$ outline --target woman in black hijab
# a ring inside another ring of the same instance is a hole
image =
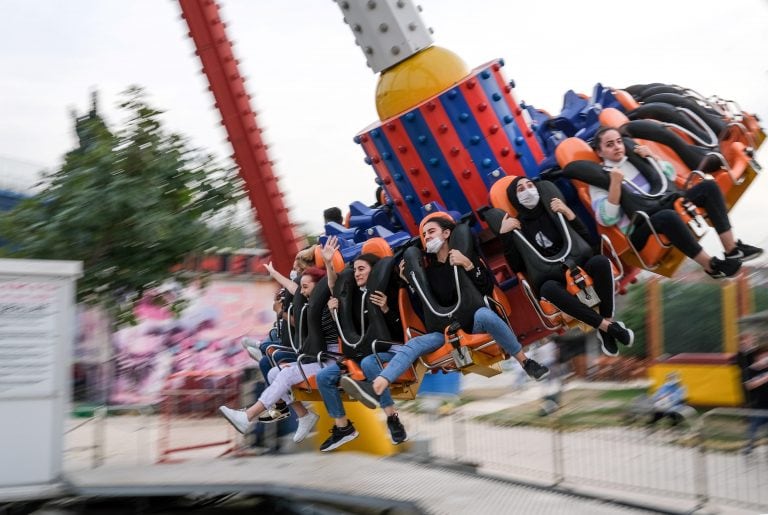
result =
[[[508,263],[515,272],[526,273],[525,263],[514,243],[513,231],[517,229],[542,257],[547,258],[558,255],[564,248],[564,234],[553,214],[560,213],[575,232],[573,236],[588,240],[589,234],[586,228],[561,198],[551,197],[548,211],[541,199],[540,191],[536,184],[524,177],[517,177],[507,189],[508,200],[517,211],[517,218],[505,216],[501,224],[500,234]],[[588,307],[567,291],[564,272],[557,279],[547,277],[532,286],[540,295],[565,313],[597,329],[603,352],[614,357],[618,352],[617,341],[628,347],[633,343],[634,333],[619,321],[613,321],[614,299],[614,283],[610,261],[603,255],[579,256],[568,255],[592,278],[595,291],[600,300],[598,308],[599,313]]]

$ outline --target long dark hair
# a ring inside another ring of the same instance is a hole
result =
[[[602,137],[604,134],[611,130],[616,130],[620,135],[624,136],[622,132],[619,128],[613,127],[604,127],[599,128],[596,132],[591,141],[590,146],[597,152],[600,148]]]

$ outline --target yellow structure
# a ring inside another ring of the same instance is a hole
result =
[[[741,384],[741,372],[738,365],[725,362],[720,363],[714,362],[707,363],[692,359],[686,362],[683,354],[675,357],[673,362],[659,362],[649,367],[648,372],[652,391],[656,390],[663,384],[668,373],[675,371],[680,374],[682,383],[686,388],[688,396],[686,401],[693,406],[726,406],[735,407],[742,406],[745,401]],[[712,355],[716,356],[728,356],[726,355]]]
[[[384,71],[380,74],[376,89],[376,106],[379,117],[382,121],[397,115],[417,105],[423,101],[441,92],[455,84],[468,75],[469,71],[465,62],[456,54],[446,49],[436,46],[432,46],[417,53],[405,60]]]
[[[356,439],[342,446],[337,450],[347,452],[352,451],[383,456],[389,456],[407,450],[408,442],[396,446],[391,442],[389,433],[385,423],[381,419],[384,413],[380,410],[372,410],[367,408],[358,401],[342,402],[348,419],[352,421],[359,435]],[[317,449],[327,439],[334,422],[327,412],[323,403],[316,403],[314,410],[320,417],[316,427],[315,443]]]

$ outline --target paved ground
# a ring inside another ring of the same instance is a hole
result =
[[[649,513],[644,510],[630,508],[625,506],[486,479],[454,471],[432,468],[392,459],[379,459],[366,455],[343,453],[323,455],[312,452],[291,455],[209,460],[200,460],[183,464],[143,467],[110,467],[68,474],[68,478],[76,488],[83,488],[85,493],[119,491],[128,492],[127,487],[162,484],[170,489],[181,484],[202,491],[220,485],[263,486],[277,485],[287,488],[356,496],[371,496],[414,504],[426,513],[441,514],[582,514],[587,515]]]
[[[514,377],[504,374],[495,378],[466,382],[464,388],[491,388],[500,393],[497,397],[465,405],[455,415],[444,417],[402,414],[417,451],[428,447],[433,455],[449,460],[470,461],[480,464],[479,472],[507,480],[499,481],[421,465],[417,462],[346,453],[318,454],[310,444],[297,449],[288,444],[285,451],[308,451],[284,455],[215,459],[230,446],[226,444],[179,454],[188,461],[178,464],[155,465],[160,437],[158,416],[131,416],[109,417],[103,427],[91,419],[70,419],[65,447],[65,478],[81,489],[92,491],[123,489],[142,490],[164,485],[182,488],[235,485],[239,489],[252,489],[302,488],[327,494],[331,491],[412,502],[428,513],[631,513],[631,507],[603,502],[608,498],[673,512],[690,512],[696,507],[694,478],[696,450],[668,444],[663,433],[651,436],[610,427],[580,434],[565,434],[555,443],[551,431],[526,427],[500,428],[477,422],[472,417],[539,399],[544,387],[538,384],[515,390]],[[715,497],[732,498],[735,493],[768,505],[768,459],[748,462],[733,455],[708,456],[705,466],[710,470],[709,493]],[[226,442],[235,436],[219,417],[174,422],[173,446],[193,445],[205,441]],[[559,472],[567,477],[560,486],[593,495],[602,501],[567,495],[519,484],[551,486]],[[731,502],[709,505],[707,510],[740,515],[757,511],[736,509]],[[563,459],[557,464],[552,450],[560,445]]]

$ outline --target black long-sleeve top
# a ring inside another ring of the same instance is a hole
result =
[[[505,257],[507,262],[514,272],[526,273],[525,264],[514,243],[515,234],[511,231],[500,235]],[[546,257],[556,255],[562,248],[562,243],[546,247],[542,246],[542,239],[535,237],[531,238],[523,229],[523,234],[539,253]],[[590,241],[591,237],[587,228],[580,219],[577,217],[568,222],[575,232],[586,241]],[[561,242],[560,235],[544,234],[550,242]],[[521,219],[520,223],[524,226],[527,222]]]

